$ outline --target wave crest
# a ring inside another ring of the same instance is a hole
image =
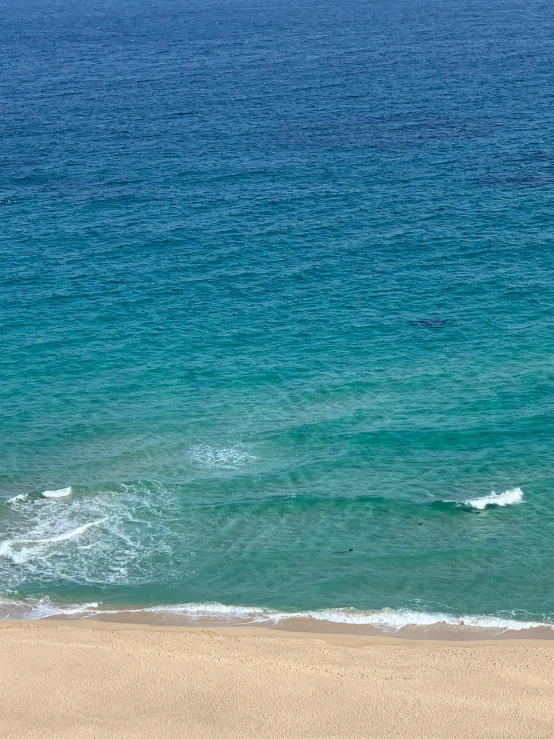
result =
[[[53,499],[57,499],[67,497],[71,495],[72,491],[71,486],[67,487],[53,490],[46,490],[42,492],[42,497],[47,498]]]
[[[497,493],[493,492],[486,496],[478,498],[465,500],[464,504],[471,507],[479,510],[483,510],[490,506],[497,506],[501,507],[518,504],[523,502],[523,491],[518,487],[507,490],[502,493]]]

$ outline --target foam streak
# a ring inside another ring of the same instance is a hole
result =
[[[87,523],[58,535],[46,538],[33,539],[27,538],[7,540],[0,543],[0,555],[8,558],[17,563],[22,563],[32,558],[43,555],[44,547],[52,544],[62,542],[78,537],[88,529],[104,523],[107,519],[105,518],[99,520]]]

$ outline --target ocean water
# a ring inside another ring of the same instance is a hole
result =
[[[315,618],[390,626],[437,622],[521,626],[554,621],[554,126],[554,5],[542,0],[345,0],[276,0],[137,0],[6,0],[0,3],[0,573],[0,611],[7,616],[131,609],[275,620],[299,613]]]

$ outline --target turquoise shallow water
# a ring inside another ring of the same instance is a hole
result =
[[[426,0],[343,4],[242,2],[67,3],[22,1],[2,5],[1,91],[0,229],[0,594],[5,614],[21,613],[18,603],[78,604],[96,602],[106,609],[198,603],[329,613],[329,609],[476,615],[550,622],[554,617],[554,495],[554,276],[553,8],[539,0],[443,3]],[[520,492],[482,510],[462,502],[519,488]],[[71,496],[48,500],[40,492],[69,486]]]

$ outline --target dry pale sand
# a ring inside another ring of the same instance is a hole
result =
[[[0,737],[4,739],[47,738],[183,738],[342,737],[416,738],[554,737],[554,646],[546,642],[495,642],[465,643],[411,642],[363,637],[281,634],[260,629],[189,630],[80,622],[78,626],[49,621],[0,623]]]

